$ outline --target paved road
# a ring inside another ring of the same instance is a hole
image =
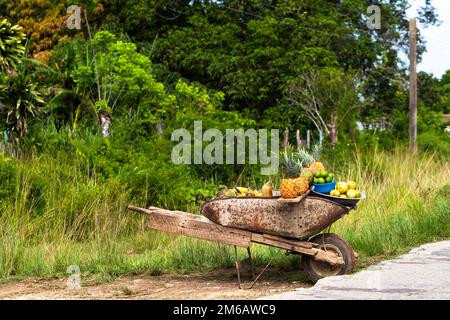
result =
[[[436,299],[450,299],[450,241],[427,244],[412,250],[408,253],[395,259],[384,262],[352,275],[325,278],[319,281],[314,287],[306,289],[299,289],[286,293],[264,297],[263,299],[290,299],[297,300],[310,299],[314,300],[323,299]]]

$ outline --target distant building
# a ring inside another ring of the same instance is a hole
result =
[[[445,114],[444,116],[443,114],[443,119],[444,123],[448,124],[447,125],[445,129],[445,131],[450,133],[450,114]]]
[[[358,121],[356,123],[357,129],[361,131],[366,130],[374,130],[383,131],[388,130],[393,128],[392,123],[387,120],[386,118],[382,117],[379,118],[374,120],[370,122],[365,122],[365,123]]]
[[[356,126],[359,131],[370,130],[376,130],[383,131],[387,130],[392,129],[392,123],[391,123],[384,118],[380,118],[370,122],[365,122],[356,121]],[[445,130],[444,128],[445,132],[446,132],[450,133],[450,114],[444,114],[443,117],[443,122],[447,124]]]

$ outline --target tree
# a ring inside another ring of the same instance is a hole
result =
[[[16,139],[18,141],[28,132],[29,122],[39,113],[43,111],[44,101],[44,92],[38,83],[33,80],[31,67],[27,59],[23,59],[16,64],[16,68],[14,74],[10,75],[3,75],[0,81],[0,111],[5,122],[3,124]]]
[[[135,42],[144,42],[143,45],[147,42],[153,43],[158,34],[164,33],[186,24],[186,19],[195,6],[190,0],[101,0],[102,8],[101,21],[99,18],[99,23],[106,29],[117,34],[124,33],[129,35]]]
[[[288,88],[287,97],[287,102],[291,107],[304,112],[317,129],[328,135],[333,145],[337,144],[336,143],[338,128],[342,123],[349,123],[356,111],[355,109],[360,105],[358,98],[357,78],[349,72],[345,73],[341,70],[332,68],[326,68],[321,70],[307,71],[300,75],[298,80],[291,81]]]
[[[439,91],[440,98],[438,103],[437,110],[446,114],[450,113],[450,70],[448,70],[441,78],[439,82],[438,93]]]
[[[439,79],[430,74],[423,72],[418,72],[418,97],[419,103],[426,107],[428,110],[436,112],[445,114],[449,112],[450,100],[450,69]]]
[[[439,80],[435,78],[432,74],[429,74],[425,72],[418,72],[418,99],[420,103],[424,104],[428,107],[432,108],[438,103],[440,99],[439,86]]]
[[[76,129],[80,120],[86,121],[91,119],[88,115],[93,115],[93,107],[94,103],[90,96],[90,86],[95,86],[93,78],[83,79],[88,82],[80,83],[81,79],[78,79],[79,85],[75,82],[74,75],[79,69],[87,67],[92,62],[92,54],[87,41],[81,40],[68,40],[57,45],[50,56],[47,63],[49,67],[39,67],[37,70],[42,76],[40,80],[48,86],[53,97],[48,104],[48,108],[51,112],[53,119],[57,124],[62,125],[69,123],[72,129]]]
[[[23,42],[25,39],[25,34],[21,30],[23,29],[17,25],[13,25],[5,19],[0,21],[0,71],[5,72],[13,68],[25,51],[25,46],[24,48]]]
[[[307,66],[319,69],[328,66],[338,67],[344,70],[360,70],[361,76],[369,80],[363,84],[368,88],[362,92],[367,100],[373,101],[374,108],[381,104],[384,113],[389,113],[394,104],[392,91],[382,94],[389,88],[397,89],[405,78],[398,52],[398,47],[407,50],[408,22],[406,12],[408,0],[399,0],[380,3],[382,14],[382,25],[380,30],[372,30],[367,27],[366,9],[373,2],[364,0],[340,1],[306,1],[302,0],[256,1],[225,0],[206,3],[187,9],[180,5],[178,11],[183,13],[177,18],[178,24],[172,28],[160,28],[153,61],[163,63],[171,72],[225,93],[225,104],[236,110],[249,109],[256,117],[264,111],[281,103],[288,82]],[[427,2],[420,15],[424,22],[436,23],[433,7]],[[419,57],[424,49],[422,42],[419,46]]]
[[[51,49],[60,42],[76,36],[86,30],[72,30],[68,28],[66,23],[68,16],[67,9],[70,4],[80,5],[91,14],[100,14],[102,10],[102,6],[100,2],[96,0],[79,0],[75,1],[59,0],[19,0],[15,1],[8,1],[6,5],[7,18],[22,26],[26,35],[30,40],[32,44],[30,52],[34,57],[44,62],[51,53]],[[0,10],[2,5],[0,2]]]
[[[146,122],[155,123],[165,114],[175,100],[173,96],[167,94],[163,84],[156,81],[152,74],[151,63],[149,58],[137,52],[136,44],[117,40],[115,35],[107,31],[100,31],[94,37],[90,48],[92,53],[91,57],[85,66],[80,67],[72,73],[74,81],[81,90],[89,90],[90,96],[95,103],[94,111],[98,116],[102,129],[102,133],[106,138],[109,134],[109,129],[113,114],[123,114],[133,110],[137,112],[144,118]]]

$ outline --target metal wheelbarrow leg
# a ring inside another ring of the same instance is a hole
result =
[[[253,281],[249,287],[243,288],[242,285],[240,275],[240,263],[238,260],[237,250],[237,246],[234,246],[235,252],[235,263],[238,281],[238,285],[239,289],[244,289],[248,290],[253,288],[253,287],[262,275],[267,269],[269,267],[273,260],[273,258],[269,261],[260,273],[255,277],[255,271],[253,262],[251,256],[251,251],[250,247],[247,248],[247,252],[248,252],[251,269],[252,275],[252,279]]]

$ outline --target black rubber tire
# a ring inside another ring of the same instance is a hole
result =
[[[355,256],[352,248],[346,240],[332,233],[323,233],[315,236],[308,241],[319,244],[319,249],[325,247],[334,251],[344,259],[344,265],[334,267],[326,263],[315,260],[312,256],[306,255],[302,255],[302,260],[301,265],[304,272],[309,279],[314,283],[327,276],[343,275],[352,273],[355,263]]]

